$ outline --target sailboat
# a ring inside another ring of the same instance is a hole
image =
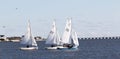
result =
[[[79,45],[77,34],[75,31],[73,31],[71,23],[71,19],[69,19],[69,21],[68,19],[65,27],[65,30],[62,37],[61,42],[62,46],[57,48],[60,49],[77,49]]]
[[[57,30],[55,21],[53,21],[52,28],[50,31],[46,41],[46,44],[52,45],[50,47],[46,47],[46,49],[57,49],[57,46],[60,45],[60,37]]]
[[[38,49],[37,43],[36,42],[32,35],[31,31],[30,20],[28,22],[27,32],[24,37],[23,35],[20,43],[26,45],[26,47],[22,47],[19,49],[24,50],[34,50]]]

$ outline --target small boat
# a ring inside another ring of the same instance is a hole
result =
[[[20,43],[26,45],[26,47],[22,47],[19,49],[24,50],[37,50],[38,48],[37,44],[35,40],[32,35],[31,30],[30,21],[29,19],[28,24],[27,32],[25,36],[23,35]]]
[[[58,47],[58,49],[63,50],[70,50],[68,49],[74,50],[78,49],[79,44],[77,34],[72,28],[71,23],[71,18],[69,21],[68,19],[65,27],[65,31],[64,32],[61,40],[62,46]]]
[[[53,21],[52,28],[50,31],[49,35],[48,36],[45,44],[52,45],[50,47],[46,47],[46,49],[57,49],[57,46],[60,45],[60,38],[57,30],[55,21]]]

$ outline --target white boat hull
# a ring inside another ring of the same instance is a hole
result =
[[[19,48],[22,50],[37,50],[39,48],[37,47],[28,47],[30,48],[24,47]]]
[[[56,48],[61,49],[68,49],[68,47],[59,46]]]
[[[72,51],[77,50],[78,50],[78,48],[57,48],[60,50],[74,50]]]
[[[57,46],[53,47],[46,47],[46,49],[52,49],[50,50],[55,49],[64,48],[68,48],[66,47],[60,46]]]
[[[47,47],[44,49],[52,50],[57,49],[57,47]]]
[[[78,50],[78,48],[77,47],[67,48],[69,47],[58,46],[58,48],[56,49],[63,50]]]

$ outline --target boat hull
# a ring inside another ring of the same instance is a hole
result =
[[[57,47],[47,47],[44,49],[52,50],[57,49]]]
[[[30,48],[25,47],[21,47],[20,50],[37,50],[39,48],[37,47],[28,47]]]
[[[74,48],[62,47],[57,48],[60,50],[78,50],[78,48],[76,48],[72,47]]]
[[[58,46],[57,48],[61,50],[62,49],[68,49],[68,47]]]

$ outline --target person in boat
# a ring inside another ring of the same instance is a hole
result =
[[[68,48],[72,48],[73,46],[74,45],[70,44],[69,43]]]
[[[28,48],[29,48],[29,45],[25,46]]]
[[[51,47],[55,47],[57,45],[52,44],[54,45],[51,45]]]
[[[72,48],[74,46],[71,44],[63,44],[63,48],[64,47]]]

